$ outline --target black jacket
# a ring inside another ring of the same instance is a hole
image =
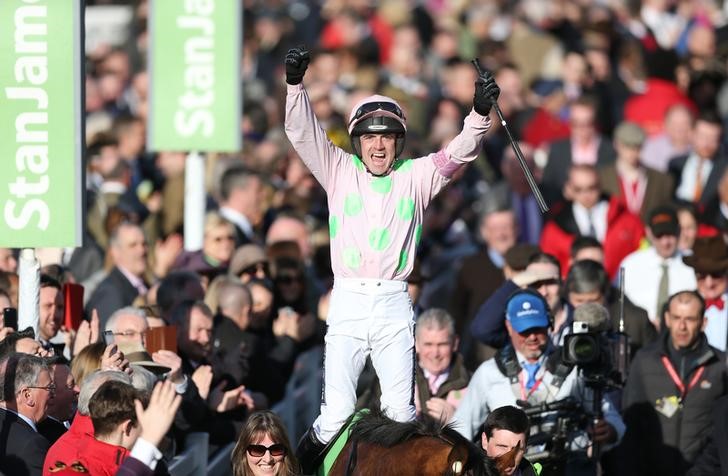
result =
[[[623,469],[619,474],[640,474],[683,475],[707,443],[712,425],[712,411],[715,401],[726,393],[727,388],[725,355],[708,344],[703,334],[696,348],[687,352],[672,350],[669,335],[665,334],[657,341],[639,351],[633,360],[623,394],[624,419],[627,426],[627,431],[621,445]],[[700,370],[704,369],[702,375],[688,391],[679,408],[669,417],[659,410],[667,399],[680,396],[680,391],[663,364],[663,357],[667,357],[686,387]]]
[[[51,445],[55,443],[60,437],[67,432],[67,428],[59,421],[51,417],[48,417],[36,425],[39,433],[48,440]]]
[[[728,447],[728,397],[722,397],[716,404],[714,409],[713,418],[714,423],[710,441],[695,461],[695,465],[689,470],[688,476],[728,476],[728,451],[724,450]]]
[[[48,441],[17,415],[12,412],[0,409],[0,473],[7,475],[20,476],[41,476],[43,463],[50,445]]]
[[[99,284],[91,296],[85,308],[86,314],[90,316],[93,310],[96,309],[99,316],[99,327],[103,329],[107,320],[113,312],[124,307],[131,305],[139,293],[137,289],[121,272],[117,267],[114,267],[104,279]]]

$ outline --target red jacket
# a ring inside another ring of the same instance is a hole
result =
[[[605,239],[603,243],[605,259],[604,266],[611,281],[616,276],[621,262],[628,254],[637,250],[644,235],[644,227],[639,217],[629,212],[617,198],[613,197],[609,199],[609,206],[607,214],[607,230]],[[544,252],[554,255],[560,262],[563,276],[567,275],[570,262],[570,251],[572,243],[579,234],[578,228],[572,212],[571,202],[567,202],[562,208],[556,209],[554,214],[544,227],[541,238],[540,245]]]
[[[77,461],[89,470],[90,475],[105,475],[114,476],[129,452],[123,447],[112,445],[94,439],[93,425],[90,417],[77,413],[68,432],[61,436],[49,450],[45,459],[43,471],[43,476],[54,476],[50,469],[54,467],[56,462],[60,461],[68,466]]]

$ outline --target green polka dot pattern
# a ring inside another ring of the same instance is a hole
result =
[[[343,250],[343,261],[345,266],[351,269],[358,269],[361,265],[361,255],[358,249],[350,247]]]
[[[386,176],[384,177],[375,177],[371,180],[370,185],[374,192],[382,194],[386,194],[390,192],[392,188],[392,180],[390,176]]]
[[[339,221],[337,216],[331,215],[329,218],[329,236],[333,239],[337,235],[339,227]]]
[[[413,199],[407,197],[399,200],[397,204],[397,214],[401,219],[405,221],[409,221],[413,219],[414,215],[415,207],[415,203]]]
[[[411,171],[411,170],[413,166],[413,160],[411,159],[403,159],[395,162],[394,166],[394,170],[397,172],[404,173]]]
[[[362,211],[363,207],[363,201],[362,196],[356,193],[351,193],[346,196],[344,204],[344,213],[349,216],[354,216],[358,214]]]
[[[372,249],[376,251],[381,251],[385,249],[390,245],[391,241],[391,236],[388,230],[381,228],[375,228],[370,232],[369,237],[369,244]]]
[[[361,171],[364,171],[365,169],[364,165],[360,158],[358,156],[354,155],[352,155],[352,160],[354,163],[355,167]]]
[[[401,273],[406,267],[407,266],[408,254],[406,250],[402,250],[399,261],[398,267],[396,271],[397,273]]]
[[[419,226],[418,224],[415,230],[415,244],[418,245],[419,245],[420,242],[422,237],[422,225],[420,224]]]

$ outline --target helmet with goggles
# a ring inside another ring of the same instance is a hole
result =
[[[350,135],[352,148],[357,156],[361,157],[361,144],[360,137],[365,134],[386,134],[391,133],[396,135],[395,150],[395,157],[399,157],[405,146],[406,118],[401,108],[397,102],[389,97],[378,95],[373,95],[362,100],[353,108],[349,120],[348,130]]]

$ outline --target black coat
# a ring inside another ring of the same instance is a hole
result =
[[[709,345],[703,334],[697,349],[684,353],[668,350],[669,337],[666,333],[657,341],[639,351],[633,360],[623,394],[624,418],[627,430],[620,449],[622,453],[621,462],[626,465],[619,474],[642,474],[683,475],[707,443],[712,425],[712,408],[717,399],[726,394],[727,387],[725,355]],[[672,356],[673,368],[681,375],[686,386],[696,374],[700,365],[704,366],[703,374],[682,401],[681,407],[670,417],[659,411],[658,401],[681,395],[662,362],[663,356]]]
[[[43,463],[50,444],[42,435],[32,429],[32,427],[13,412],[0,409],[0,473],[15,476],[38,476],[42,474]]]
[[[544,169],[541,184],[541,189],[547,204],[552,205],[563,200],[562,190],[568,177],[568,171],[572,163],[571,142],[570,139],[555,142],[551,145],[548,157],[548,161]],[[613,163],[616,155],[611,142],[607,137],[601,137],[597,152],[597,158],[596,167],[602,167]]]
[[[100,328],[103,329],[107,320],[113,312],[124,307],[131,305],[139,294],[137,289],[121,272],[117,267],[114,267],[104,279],[99,284],[91,296],[85,308],[86,314],[90,316],[93,309],[97,310],[100,322]]]
[[[728,159],[724,157],[715,157],[713,160],[713,167],[704,186],[699,202],[702,205],[706,205],[716,200],[718,195],[717,191],[719,182],[728,164]],[[668,164],[668,173],[674,177],[675,191],[680,187],[684,167],[688,159],[688,154],[672,158]]]
[[[55,443],[62,435],[66,433],[67,429],[62,423],[55,419],[50,417],[48,417],[38,424],[37,425],[38,432],[44,437],[48,440],[51,445]]]
[[[724,450],[728,447],[728,397],[723,397],[716,402],[713,414],[713,429],[710,441],[696,460],[695,464],[688,473],[688,476],[728,476],[728,451]]]

